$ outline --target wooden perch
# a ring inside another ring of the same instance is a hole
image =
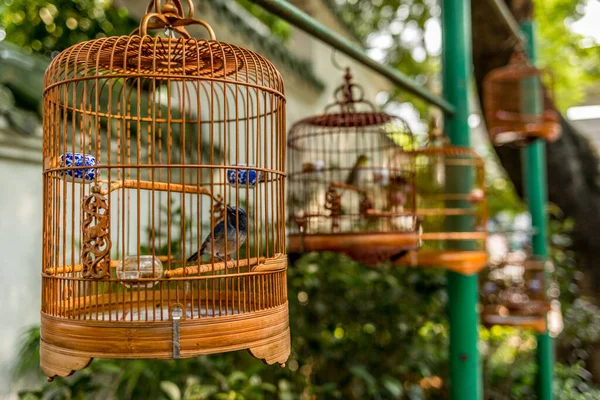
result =
[[[211,272],[250,266],[252,272],[260,272],[275,271],[287,268],[287,256],[277,253],[274,258],[258,257],[253,257],[248,259],[232,260],[225,262],[220,262],[212,264],[203,264],[195,266],[183,267],[165,271],[164,276],[166,278],[179,277],[184,277],[184,270],[186,276],[191,275],[196,275]]]
[[[417,209],[416,214],[419,216],[453,216],[472,215],[476,215],[480,212],[476,209],[456,208],[437,208],[425,209]]]
[[[360,194],[364,194],[365,192],[366,191],[360,189],[357,187],[353,185],[348,184],[335,181],[334,181],[330,183],[330,187],[348,190],[351,190]]]
[[[129,189],[138,189],[175,192],[186,193],[204,194],[214,197],[211,191],[205,188],[193,185],[186,185],[171,183],[157,182],[128,179],[114,182],[108,189],[103,189],[99,192],[104,195],[122,188]],[[102,180],[98,182],[108,184],[108,181]]]
[[[414,211],[383,211],[370,209],[365,211],[365,214],[370,217],[386,217],[390,218],[393,217],[410,216],[408,217],[416,216]]]
[[[265,257],[258,257],[260,258],[253,257],[253,258],[237,260],[232,260],[225,262],[210,263],[178,268],[171,270],[164,271],[164,278],[181,277],[191,275],[196,275],[215,271],[219,271],[227,269],[232,269],[240,267],[254,266],[265,261]]]

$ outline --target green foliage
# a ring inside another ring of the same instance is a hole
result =
[[[317,398],[392,398],[405,392],[420,391],[419,380],[433,377],[445,370],[446,341],[445,330],[442,326],[445,301],[445,274],[441,271],[423,271],[408,269],[391,269],[385,266],[369,269],[340,255],[328,253],[323,255],[311,254],[304,257],[290,270],[290,306],[294,353],[289,363],[303,375]],[[418,303],[420,307],[406,307]]]
[[[341,255],[327,253],[305,255],[290,268],[288,281],[292,338],[292,354],[285,369],[265,365],[245,352],[237,352],[173,361],[138,360],[132,361],[96,360],[87,368],[69,377],[20,394],[23,399],[59,398],[86,399],[148,398],[157,399],[345,399],[447,399],[448,372],[447,367],[448,331],[444,312],[446,304],[445,273],[440,270],[423,270],[382,266],[370,269]],[[484,357],[484,382],[488,399],[501,400],[534,399],[533,382],[535,374],[535,339],[532,333],[504,327],[481,330],[481,346]],[[600,394],[591,384],[589,374],[579,362],[569,366],[559,364],[556,393],[559,399],[588,400]],[[20,364],[17,369],[21,375],[35,367],[37,372],[39,332],[34,329],[24,337]],[[586,337],[593,342],[597,339],[596,327]]]
[[[348,22],[360,20],[361,24],[352,25],[359,36],[370,46],[375,46],[377,41],[373,40],[382,32],[385,37],[392,40],[385,40],[386,63],[396,67],[422,84],[427,84],[434,79],[433,75],[440,70],[439,54],[423,54],[421,49],[425,47],[425,28],[432,18],[439,17],[441,11],[439,5],[432,1],[424,0],[416,0],[409,2],[398,0],[351,0],[343,3],[341,16]],[[552,71],[556,93],[556,101],[559,109],[563,110],[582,101],[585,96],[585,90],[593,85],[600,77],[600,67],[597,61],[600,54],[600,44],[571,31],[568,25],[580,18],[586,0],[533,0],[535,4],[535,19],[539,28],[538,43],[538,56],[540,65]],[[400,97],[404,100],[414,101],[413,97],[402,94]],[[421,101],[414,102],[422,112],[425,108]],[[408,31],[414,32],[407,36]]]
[[[592,400],[600,398],[600,390],[591,383],[591,377],[589,372],[584,368],[582,363],[578,363],[568,366],[560,363],[556,365],[555,394],[555,398],[563,400]]]
[[[555,270],[553,274],[555,283],[557,281],[561,302],[566,305],[571,305],[578,299],[581,294],[580,286],[581,282],[584,277],[583,273],[577,270],[576,255],[575,251],[571,249],[572,241],[570,237],[574,227],[574,221],[571,219],[565,219],[563,214],[557,206],[551,204],[549,208],[550,222],[549,226],[550,254]]]
[[[112,0],[34,0],[28,1],[4,0],[0,5],[0,24],[6,32],[6,39],[18,45],[27,51],[39,53],[48,53],[52,51],[60,51],[70,46],[83,41],[104,36],[111,36],[128,34],[139,25],[129,17],[127,9],[112,7]]]
[[[291,27],[289,24],[278,17],[266,11],[261,7],[248,0],[236,0],[238,3],[269,28],[273,35],[279,38],[283,41],[287,41],[291,36]]]
[[[537,398],[535,392],[535,376],[536,368],[534,352],[536,345],[535,336],[530,332],[507,327],[495,327],[490,330],[483,330],[482,337],[486,340],[483,352],[486,356],[484,362],[485,400],[502,400],[506,399],[533,400]],[[592,385],[590,373],[584,368],[582,361],[569,365],[558,362],[555,370],[554,393],[556,399],[581,400],[590,400],[600,398],[600,390]]]
[[[341,10],[340,15],[362,41],[380,58],[387,64],[398,69],[421,85],[431,87],[439,84],[435,75],[441,70],[441,61],[438,53],[433,54],[426,51],[425,30],[427,24],[433,23],[433,18],[439,17],[441,12],[440,6],[434,1],[426,0],[416,0],[408,2],[401,0],[354,0],[344,2],[338,6]],[[428,106],[425,102],[413,95],[395,88],[388,101],[411,102],[425,118]],[[360,20],[360,24],[355,23]]]
[[[488,212],[490,216],[496,216],[501,213],[513,217],[518,214],[526,211],[525,204],[518,196],[515,188],[503,169],[491,144],[482,149],[477,149],[480,156],[484,159],[485,165],[486,192],[488,203]]]
[[[600,44],[593,41],[571,31],[567,25],[582,17],[583,5],[587,2],[580,0],[534,0],[535,6],[535,19],[539,28],[538,52],[539,64],[551,71],[556,89],[555,97],[558,108],[563,110],[584,100],[585,96],[585,90],[600,79],[600,66],[597,61],[600,56]]]

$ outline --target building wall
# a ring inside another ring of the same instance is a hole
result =
[[[9,140],[15,137],[15,133],[0,129],[0,187],[2,191],[0,198],[0,268],[2,275],[0,282],[0,302],[2,306],[2,324],[0,328],[0,398],[7,394],[11,380],[10,372],[17,354],[20,334],[27,327],[39,323],[40,291],[41,280],[40,275],[42,227],[42,210],[41,149],[40,139],[28,140]]]

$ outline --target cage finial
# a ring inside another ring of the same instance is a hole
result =
[[[354,112],[356,103],[365,103],[374,109],[372,104],[364,99],[364,89],[359,85],[353,82],[353,76],[349,67],[346,67],[343,79],[343,83],[337,87],[334,93],[334,103],[327,106],[326,111],[333,106],[339,106],[343,112],[348,113]],[[354,93],[356,89],[359,93]]]
[[[433,146],[439,145],[440,146],[444,146],[449,145],[449,141],[444,132],[440,127],[439,121],[436,117],[432,116],[429,121],[428,145]]]
[[[511,56],[510,62],[508,63],[512,66],[519,65],[524,65],[529,66],[529,61],[527,55],[525,51],[522,47],[516,47]]]
[[[208,32],[211,40],[217,40],[213,29],[207,22],[193,18],[194,12],[193,2],[190,0],[186,0],[187,8],[187,15],[185,12],[180,0],[167,0],[163,6],[161,0],[150,0],[145,14],[140,23],[140,27],[133,32],[133,34],[139,33],[142,37],[146,35],[148,30],[155,30],[166,29],[171,32],[175,32],[186,38],[191,37],[184,26],[195,25],[202,25]]]
[[[344,76],[344,85],[343,89],[344,101],[346,103],[350,103],[354,102],[352,92],[352,86],[353,88],[352,79],[352,75],[349,67],[347,67]]]

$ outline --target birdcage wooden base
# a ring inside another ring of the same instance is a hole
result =
[[[551,302],[547,300],[530,300],[521,306],[509,308],[511,315],[518,316],[535,316],[544,315],[551,310]]]
[[[382,262],[399,255],[406,251],[417,249],[420,245],[420,240],[419,233],[415,232],[404,232],[400,233],[351,233],[329,234],[319,234],[303,235],[295,234],[289,235],[288,244],[288,253],[318,252],[329,251],[343,253],[356,260],[370,266],[374,266]]]
[[[537,139],[543,140],[547,142],[554,142],[561,136],[561,126],[559,122],[547,121],[548,122],[543,122],[519,125],[513,126],[513,125],[495,129],[495,132],[492,132],[492,140],[495,146],[510,145],[525,145]]]
[[[487,266],[487,254],[485,251],[433,250],[419,250],[410,252],[395,262],[393,265],[415,267],[439,267],[454,271],[459,273],[468,275],[477,273]]]
[[[41,338],[40,365],[47,377],[67,376],[87,366],[93,358],[134,359],[173,359],[173,328],[172,321],[96,321],[59,318],[41,313]],[[180,322],[180,358],[188,358],[208,354],[247,349],[251,354],[269,364],[277,363],[283,366],[290,354],[290,338],[288,310],[288,302],[284,304],[260,311],[232,315],[201,318],[182,318]]]
[[[482,323],[485,327],[490,328],[494,326],[509,326],[527,329],[532,329],[538,333],[544,333],[547,329],[547,322],[545,316],[501,316],[497,314],[489,315],[491,314],[482,314]]]

